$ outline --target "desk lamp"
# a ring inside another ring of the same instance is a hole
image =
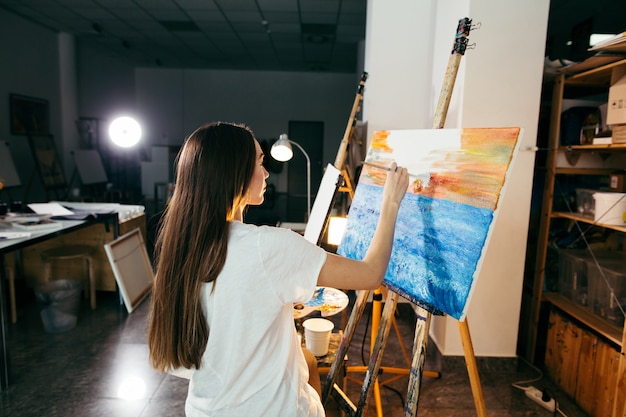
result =
[[[272,146],[270,153],[272,157],[278,161],[283,162],[289,161],[293,156],[292,144],[301,150],[306,159],[307,165],[307,222],[310,218],[311,202],[310,203],[311,193],[310,186],[311,188],[310,158],[306,151],[296,142],[289,139],[287,134],[284,133],[279,136],[279,138]]]

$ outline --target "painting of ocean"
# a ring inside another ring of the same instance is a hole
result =
[[[508,168],[514,155],[520,132],[520,128],[479,128],[475,129],[436,129],[379,131],[374,133],[365,161],[387,167],[394,161],[407,168],[411,175],[409,188],[401,206],[395,230],[393,252],[384,282],[385,286],[433,313],[444,313],[460,320],[464,319],[497,211],[498,203],[504,185]],[[364,164],[350,209],[345,233],[338,250],[339,254],[355,259],[363,258],[374,233],[379,214],[386,171]]]

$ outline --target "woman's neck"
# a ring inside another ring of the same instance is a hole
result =
[[[234,210],[233,220],[236,221],[243,222],[243,214],[244,208],[242,207],[238,207],[238,208]]]

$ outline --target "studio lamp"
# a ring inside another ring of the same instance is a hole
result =
[[[109,134],[113,142],[120,147],[128,148],[137,144],[141,137],[141,128],[138,122],[131,117],[123,116],[114,120],[109,127]]]
[[[299,148],[302,152],[306,159],[307,169],[307,222],[310,217],[311,202],[310,204],[311,192],[310,188],[311,184],[310,161],[309,155],[307,153],[298,143],[289,139],[287,134],[284,133],[279,136],[279,138],[272,146],[270,153],[272,157],[278,161],[283,162],[289,161],[293,156],[292,144]]]
[[[141,138],[141,128],[138,122],[134,119],[127,116],[115,118],[111,123],[108,130],[111,141],[116,145],[124,150],[120,152],[113,152],[117,155],[111,155],[112,161],[110,168],[113,177],[112,181],[119,189],[123,189],[136,186],[126,173],[128,166],[133,162],[128,160],[129,156],[132,157],[130,148],[135,147]]]

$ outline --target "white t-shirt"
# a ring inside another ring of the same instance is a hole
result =
[[[325,414],[318,394],[308,383],[308,369],[298,341],[293,318],[293,302],[307,302],[313,294],[319,273],[326,259],[326,252],[290,230],[231,222],[227,258],[223,270],[214,282],[205,284],[202,289],[202,304],[209,325],[209,337],[200,368],[191,377],[185,411],[187,416],[270,417],[321,417]]]

